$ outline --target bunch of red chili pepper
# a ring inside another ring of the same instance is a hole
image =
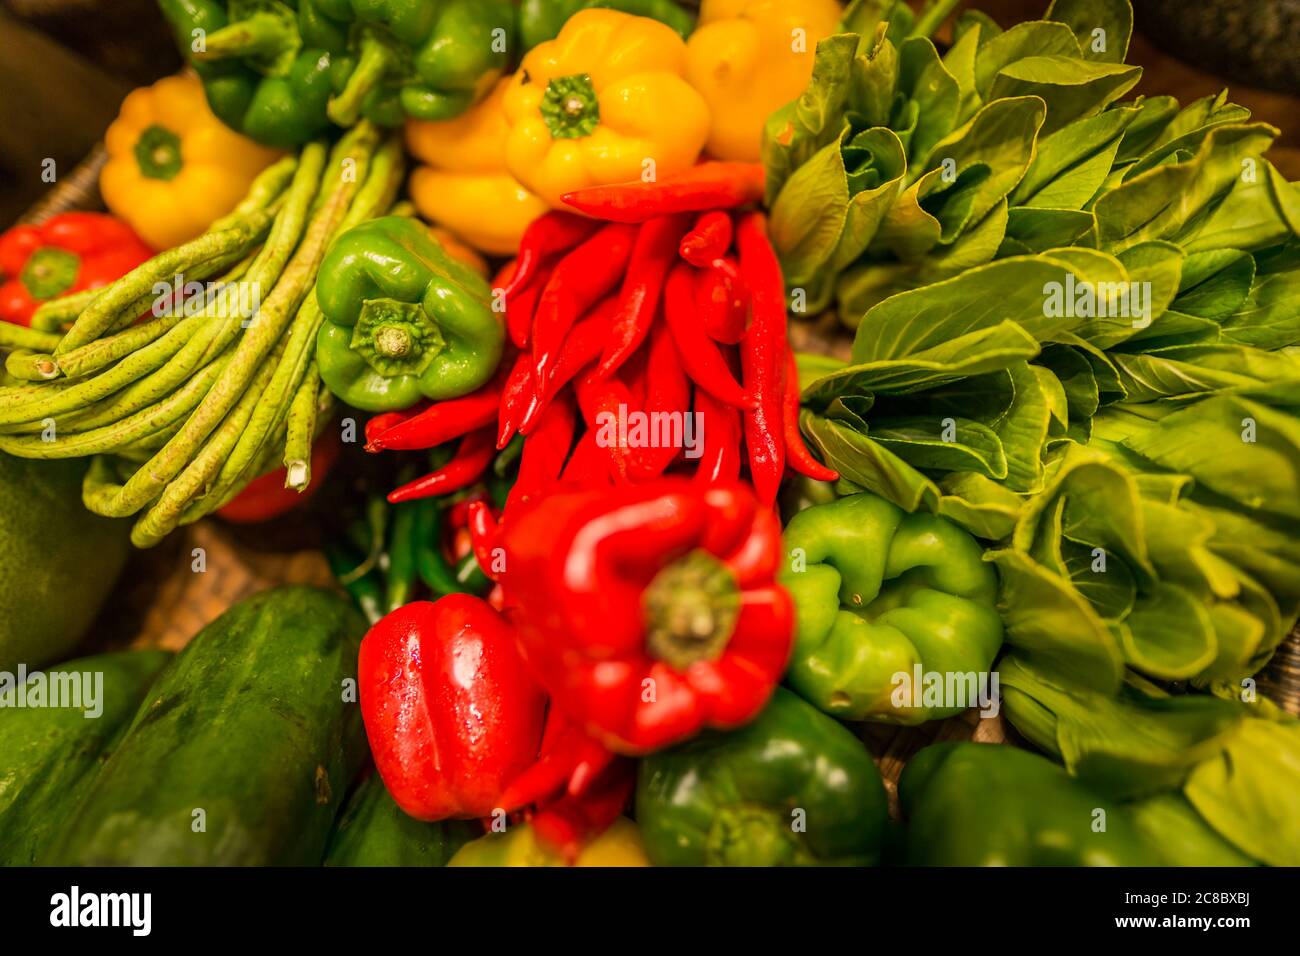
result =
[[[649,480],[689,466],[681,446],[627,442],[623,430],[614,441],[605,425],[641,413],[649,421],[695,412],[703,447],[692,467],[696,478],[712,484],[737,480],[747,457],[750,480],[763,504],[773,504],[785,467],[824,481],[837,476],[808,453],[798,427],[799,396],[793,354],[787,341],[784,282],[760,212],[745,210],[762,199],[764,173],[758,164],[705,163],[667,181],[595,187],[564,197],[579,214],[554,211],[536,220],[523,237],[518,258],[499,275],[496,292],[515,353],[491,384],[463,398],[373,418],[366,430],[369,450],[422,448],[460,438],[458,452],[444,468],[401,487],[389,496],[395,502],[444,493],[472,483],[488,468],[494,452],[519,435],[526,436],[515,497],[539,494],[559,480],[622,484]]]

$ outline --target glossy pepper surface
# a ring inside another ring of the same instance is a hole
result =
[[[489,604],[470,595],[452,594],[433,602],[412,602],[385,616],[364,636],[358,662],[358,681],[362,714],[376,766],[395,802],[408,814],[421,820],[487,818],[499,807],[504,787],[535,759],[542,731],[546,700],[523,666],[512,629]]]
[[[29,327],[32,315],[43,302],[68,293],[103,287],[152,257],[152,252],[126,224],[108,215],[86,212],[69,212],[56,215],[39,225],[18,225],[0,235],[0,320]]]
[[[611,10],[585,9],[570,18],[557,37],[534,48],[525,57],[507,91],[504,106],[510,130],[507,142],[507,165],[518,180],[557,209],[566,193],[591,186],[670,176],[695,163],[708,132],[709,112],[704,100],[685,80],[686,45],[672,29],[657,21]]]
[[[119,114],[104,136],[108,160],[100,175],[99,188],[109,210],[126,222],[156,251],[170,248],[201,235],[216,219],[231,211],[246,194],[255,176],[281,155],[224,126],[206,105],[200,82],[190,74],[163,78],[153,85],[132,91],[123,102]]]
[[[934,744],[920,751],[906,765],[899,782],[899,795],[908,833],[906,859],[911,865],[981,866],[1153,866],[1161,863],[1123,806],[1099,795],[1046,758],[1012,746],[961,742]]]
[[[737,731],[706,734],[678,747],[648,756],[640,766],[635,810],[651,861],[656,865],[701,866],[871,865],[878,861],[887,819],[887,801],[881,778],[868,751],[850,731],[788,691],[779,688],[760,717]]]
[[[505,570],[500,578],[508,615],[517,625],[525,657],[554,702],[576,724],[617,753],[643,754],[688,738],[706,727],[735,727],[751,719],[764,707],[788,660],[793,620],[790,598],[774,579],[779,551],[779,522],[742,484],[701,488],[686,479],[662,479],[639,485],[561,490],[521,503],[503,514],[499,538]]]
[[[715,158],[753,162],[760,160],[762,136],[768,116],[801,94],[810,79],[817,42],[836,32],[842,11],[837,0],[702,0],[698,29],[688,40],[688,79],[709,105],[712,121],[706,150]]]
[[[549,849],[539,841],[532,825],[509,826],[506,832],[489,834],[463,846],[446,865],[455,867],[558,867],[567,865],[562,855]],[[626,818],[620,818],[597,838],[583,848],[572,865],[580,867],[643,867],[649,865],[637,826]]]
[[[694,15],[672,0],[521,0],[518,6],[518,24],[519,38],[525,51],[541,43],[556,37],[566,22],[579,11],[592,8],[604,8],[658,20],[669,26],[684,39],[689,35],[694,25]]]
[[[505,141],[509,129],[502,105],[509,78],[500,80],[490,95],[460,116],[446,121],[408,121],[405,138],[410,152],[424,163],[413,170],[409,182],[410,197],[423,217],[447,229],[477,249],[493,255],[515,255],[527,226],[549,208],[542,200],[527,190],[506,170]]]
[[[336,239],[323,259],[316,288],[317,301],[325,318],[317,339],[317,359],[322,379],[332,392],[351,406],[368,411],[390,411],[407,408],[423,398],[441,400],[469,394],[490,379],[500,359],[504,342],[504,320],[492,310],[487,281],[449,255],[418,221],[392,216],[361,223]]]
[[[331,54],[321,46],[304,42],[294,4],[280,0],[247,3],[242,0],[159,0],[159,7],[172,28],[178,48],[201,79],[211,111],[229,127],[269,146],[292,148],[313,139],[331,126],[325,112],[331,92]]]
[[[799,624],[787,683],[824,712],[844,718],[910,724],[951,716],[976,703],[974,697],[957,703],[924,693],[941,676],[943,690],[951,683],[947,675],[986,674],[1002,642],[1002,625],[995,608],[997,580],[974,537],[946,520],[926,513],[908,514],[882,498],[864,492],[805,509],[794,516],[786,527],[781,580],[794,598]]]

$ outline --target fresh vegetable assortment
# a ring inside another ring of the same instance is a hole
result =
[[[1278,132],[1220,96],[1188,104],[1134,94],[1142,69],[1125,64],[1133,16],[1125,0],[1051,0],[1043,19],[1006,28],[949,0],[766,0],[491,0],[159,1],[194,71],[132,94],[108,134],[103,196],[117,218],[74,212],[1,236],[0,480],[48,490],[47,515],[8,521],[26,539],[32,522],[93,540],[108,589],[126,536],[144,548],[210,513],[239,524],[310,508],[341,593],[285,588],[241,601],[178,653],[123,652],[62,665],[103,670],[120,692],[94,729],[62,716],[0,713],[0,834],[0,861],[21,864],[323,864],[328,866],[1293,865],[1300,863],[1300,724],[1254,683],[1300,616],[1300,326],[1300,192],[1264,156]],[[934,742],[906,761],[893,811],[861,722],[914,726],[978,707],[1004,708],[1015,743]],[[66,607],[0,628],[0,662],[58,663],[75,647],[101,597],[86,591]],[[791,325],[833,310],[852,341],[847,358],[795,351]],[[47,593],[72,572],[53,546],[31,565]],[[327,477],[346,503],[320,508]]]

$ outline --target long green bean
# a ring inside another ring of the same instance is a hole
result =
[[[54,348],[59,342],[59,335],[41,331],[7,322],[0,322],[0,349],[26,349],[36,351],[48,351]]]
[[[282,461],[286,474],[285,487],[301,492],[310,484],[312,441],[315,433],[318,405],[319,373],[314,358],[293,397],[286,423],[286,436]]]

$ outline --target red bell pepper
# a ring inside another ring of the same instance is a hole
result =
[[[13,227],[0,237],[0,320],[29,327],[32,314],[44,301],[68,293],[101,287],[119,278],[154,255],[129,226],[108,215],[88,212],[70,212],[57,215],[38,226],[24,225]]]
[[[375,764],[395,802],[410,816],[427,820],[485,818],[502,808],[504,788],[536,760],[544,722],[545,698],[523,664],[512,627],[481,598],[454,593],[435,602],[417,601],[390,613],[372,627],[362,642],[358,664],[361,711]]]
[[[507,612],[516,626],[524,656],[554,703],[568,718],[613,751],[629,755],[646,753],[689,738],[706,727],[733,728],[757,716],[782,676],[791,649],[794,621],[791,598],[774,580],[782,549],[778,517],[741,484],[704,487],[687,479],[665,478],[647,484],[565,490],[506,509],[496,539],[504,551],[504,570],[499,576]]]

